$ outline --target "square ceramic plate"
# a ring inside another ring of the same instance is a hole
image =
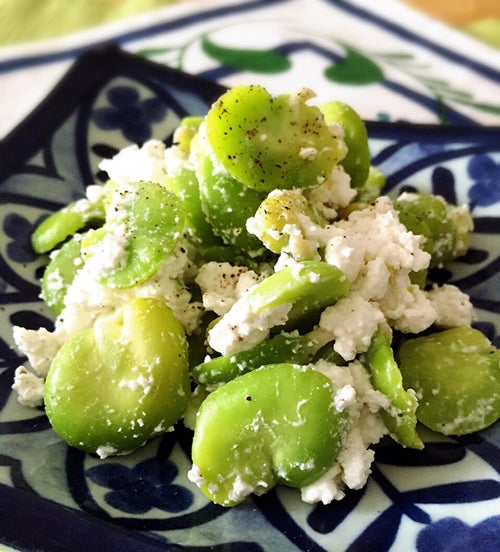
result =
[[[138,552],[158,550],[325,551],[437,551],[451,545],[453,550],[492,552],[499,549],[500,521],[500,425],[468,437],[448,438],[424,432],[427,447],[421,452],[406,450],[387,442],[378,447],[370,481],[363,490],[348,493],[345,499],[328,506],[302,504],[295,490],[279,488],[230,510],[209,503],[187,479],[191,434],[181,427],[128,456],[101,460],[66,446],[52,432],[43,411],[20,407],[10,389],[15,368],[24,361],[12,348],[11,327],[15,324],[33,328],[51,325],[50,314],[38,299],[42,261],[31,252],[28,237],[41,217],[82,195],[86,185],[104,179],[97,167],[101,158],[110,156],[128,144],[154,137],[168,141],[181,116],[203,114],[223,89],[216,84],[171,70],[111,48],[85,54],[40,107],[0,144],[0,542],[27,551],[131,550]],[[394,195],[403,188],[430,191],[444,195],[449,201],[470,204],[475,223],[472,249],[461,261],[432,275],[436,281],[454,283],[470,294],[478,314],[477,324],[498,347],[500,291],[499,263],[500,199],[500,128],[424,126],[402,124],[368,123],[373,161],[388,175],[387,192]]]

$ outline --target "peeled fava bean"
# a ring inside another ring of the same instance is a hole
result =
[[[315,186],[325,180],[344,153],[328,127],[319,108],[306,103],[312,96],[311,91],[305,89],[294,95],[281,95],[273,98],[263,86],[237,86],[222,95],[213,105],[206,116],[206,132],[211,147],[217,159],[232,176],[250,188],[268,192],[276,188],[289,189]]]
[[[56,433],[71,446],[103,456],[134,450],[156,435],[163,433],[179,420],[187,409],[190,393],[188,369],[187,343],[183,328],[167,305],[155,299],[135,299],[116,311],[114,315],[99,322],[92,328],[77,334],[64,344],[55,356],[46,379],[44,397],[47,416]]]
[[[466,253],[470,245],[470,236],[473,226],[471,217],[467,209],[449,204],[443,198],[423,193],[408,193],[399,197],[395,203],[395,207],[399,214],[400,221],[411,231],[415,234],[421,234],[426,238],[422,248],[431,255],[430,267],[440,266]]]
[[[391,409],[382,412],[382,417],[392,437],[403,446],[418,449],[422,449],[424,445],[416,430],[417,421],[416,412],[418,403],[415,395],[404,388],[401,372],[395,360],[389,340],[383,331],[379,329],[374,336],[366,355],[369,370],[374,388],[386,395],[390,399]]]
[[[74,278],[83,263],[81,256],[81,234],[76,234],[58,250],[52,253],[51,259],[44,272],[41,283],[43,299],[57,316],[63,310],[66,293]]]
[[[93,257],[105,263],[101,268],[99,280],[103,285],[114,288],[130,288],[144,281],[155,273],[161,262],[171,254],[184,228],[184,213],[181,199],[158,183],[141,181],[124,188],[120,188],[116,190],[107,210],[106,222],[103,227],[87,234],[82,242],[82,253],[86,262]],[[114,254],[116,261],[109,266],[107,264]]]
[[[351,183],[354,188],[361,188],[365,183],[368,177],[370,169],[370,155],[367,131],[364,123],[356,111],[349,105],[339,101],[331,101],[321,105],[321,110],[324,114],[327,123],[337,123],[341,125],[344,131],[344,140],[347,147],[347,153],[340,163],[351,178]]]
[[[291,362],[299,364],[306,364],[312,360],[317,350],[317,346],[308,335],[295,335],[280,333],[270,339],[264,341],[249,349],[232,354],[219,356],[196,365],[191,372],[195,381],[206,386],[212,386],[227,382],[238,376],[268,364]]]
[[[102,201],[92,203],[86,199],[82,199],[74,202],[50,215],[40,223],[32,235],[31,240],[32,246],[35,252],[39,254],[48,252],[52,250],[60,244],[90,223],[103,224],[105,217],[104,205]]]
[[[177,194],[182,201],[185,218],[185,225],[184,230],[195,245],[198,251],[202,252],[210,247],[221,247],[225,245],[222,239],[214,234],[211,224],[206,220],[206,216],[202,209],[199,182],[195,170],[190,167],[183,167],[173,176],[168,176],[166,180],[166,187],[173,192]]]
[[[418,420],[431,429],[447,435],[459,435],[471,433],[486,428],[500,418],[500,353],[481,331],[468,327],[459,327],[440,332],[410,339],[403,343],[399,350],[399,363],[405,387],[410,387],[415,390],[419,399],[419,405],[416,413]]]
[[[344,273],[339,268],[322,261],[303,261],[291,266],[285,267],[263,280],[250,291],[247,297],[251,312],[257,313],[285,305],[290,304],[287,323],[291,325],[320,309],[335,303],[347,294],[350,284]]]
[[[243,501],[248,495],[265,493],[278,483],[299,488],[313,482],[329,469],[342,449],[349,419],[347,412],[338,412],[332,402],[335,391],[332,381],[326,376],[310,367],[287,364],[275,364],[265,366],[235,379],[208,395],[200,407],[196,422],[192,450],[192,459],[197,481],[205,495],[213,501],[224,506],[233,506]]]
[[[264,248],[258,238],[247,231],[246,226],[246,220],[254,214],[263,199],[263,194],[244,185],[227,173],[219,173],[214,170],[214,165],[209,155],[202,155],[199,159],[199,165],[197,169],[201,206],[206,218],[214,233],[221,238],[223,242],[236,248],[240,251],[247,253],[251,257],[255,257],[264,253]]]
[[[321,309],[333,304],[346,295],[350,284],[344,273],[337,267],[321,261],[304,261],[283,268],[264,279],[254,286],[235,303],[208,331],[208,342],[213,349],[225,355],[245,350],[267,339],[270,330],[276,327],[288,331],[312,326]]]
[[[303,195],[297,190],[276,190],[268,195],[260,204],[252,220],[252,231],[271,252],[278,254],[289,245],[290,234],[286,231],[287,227],[303,231],[303,224],[315,224],[320,225],[325,223],[313,209]]]
[[[200,125],[203,121],[203,117],[199,116],[186,116],[181,121],[174,134],[173,139],[174,144],[179,147],[181,151],[187,155],[190,151],[191,141],[198,131]]]

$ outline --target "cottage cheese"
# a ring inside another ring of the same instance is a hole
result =
[[[335,341],[334,348],[345,360],[353,360],[358,353],[365,352],[370,344],[371,340],[379,325],[385,322],[384,315],[375,303],[371,303],[355,293],[350,293],[334,305],[324,310],[319,323],[320,328],[330,332]]]
[[[44,378],[36,375],[32,372],[28,371],[24,366],[21,366],[16,369],[12,389],[17,393],[19,403],[25,406],[33,408],[42,406],[43,402],[44,382]]]
[[[42,327],[36,330],[27,329],[17,326],[13,326],[13,337],[16,345],[23,354],[27,356],[29,362],[36,374],[42,377],[46,375],[50,367],[52,361],[55,355],[64,342],[64,338],[57,338],[54,333]]]
[[[341,165],[336,165],[329,176],[324,183],[309,190],[305,190],[304,194],[317,211],[323,215],[327,220],[331,221],[335,220],[340,209],[346,207],[355,197],[357,192],[351,185],[350,178]]]
[[[161,183],[165,182],[166,174],[165,149],[164,143],[158,140],[149,140],[141,148],[134,144],[123,149],[110,159],[105,159],[100,162],[99,168],[107,173],[110,179],[119,184],[128,184],[140,181],[151,181]]]
[[[387,429],[380,416],[380,411],[390,409],[390,403],[387,397],[373,388],[368,372],[359,361],[353,361],[345,367],[341,367],[321,360],[314,367],[329,377],[334,383],[337,389],[336,400],[343,396],[350,398],[341,405],[349,411],[351,422],[343,449],[329,470],[314,482],[301,488],[301,497],[303,501],[310,503],[322,502],[327,505],[334,500],[341,500],[345,495],[345,488],[358,489],[364,486],[371,472],[371,466],[374,459],[374,452],[370,447],[379,442],[382,437],[387,434]]]
[[[243,294],[260,281],[262,277],[252,270],[248,269],[247,267],[235,266],[227,262],[210,262],[201,266],[195,281],[199,285],[202,292],[202,297],[203,305],[207,310],[211,310],[220,315],[225,314]]]
[[[427,298],[430,302],[436,313],[436,325],[442,328],[450,328],[462,326],[470,326],[475,318],[474,313],[473,306],[468,295],[464,293],[454,285],[446,284],[440,287],[436,286],[426,294]]]

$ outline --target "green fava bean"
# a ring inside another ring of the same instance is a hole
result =
[[[93,257],[107,263],[101,267],[98,276],[99,282],[106,286],[114,288],[129,288],[141,283],[154,274],[161,262],[171,254],[184,228],[184,213],[181,199],[156,182],[136,182],[125,189],[119,189],[115,191],[119,199],[115,201],[119,207],[106,209],[109,214],[103,227],[87,234],[82,242],[82,252],[86,263]],[[107,265],[111,250],[117,257],[111,266]]]
[[[174,144],[178,146],[185,154],[189,154],[191,142],[193,138],[196,134],[200,125],[203,121],[203,117],[197,116],[187,116],[182,119],[174,134],[173,139]]]
[[[473,223],[469,213],[462,208],[449,204],[442,198],[428,194],[418,193],[400,197],[395,203],[395,207],[398,211],[401,222],[411,231],[415,234],[425,235],[426,240],[423,245],[423,249],[431,255],[430,267],[439,266],[465,254],[470,244],[470,235]]]
[[[90,223],[95,223],[100,224],[104,223],[105,217],[104,202],[100,202],[92,203],[86,199],[82,199],[74,202],[50,215],[40,223],[32,234],[31,241],[33,249],[38,254],[45,253],[50,251]]]
[[[263,198],[263,194],[245,186],[226,173],[215,172],[213,162],[207,154],[200,158],[197,172],[200,186],[201,205],[204,213],[215,234],[221,238],[227,244],[231,245],[253,257],[261,255],[265,250],[258,238],[247,231],[246,226],[247,219],[255,214]]]
[[[288,189],[315,186],[326,179],[341,156],[340,148],[330,131],[319,108],[305,103],[311,97],[309,91],[303,91],[295,95],[283,95],[273,98],[262,86],[237,86],[221,96],[210,109],[206,117],[206,129],[208,140],[217,159],[232,176],[250,188],[268,192],[276,188]]]
[[[303,222],[306,218],[315,224],[319,225],[326,222],[319,219],[321,217],[316,213],[303,195],[295,190],[279,190],[268,195],[259,206],[253,218],[252,230],[270,251],[279,254],[288,244],[290,240],[290,235],[283,231],[288,224],[301,230]]]
[[[392,437],[403,446],[418,449],[422,449],[424,445],[416,430],[417,421],[416,412],[418,404],[415,395],[405,390],[403,386],[403,379],[399,368],[395,360],[390,343],[383,331],[378,330],[372,340],[366,355],[368,367],[370,371],[372,383],[375,388],[389,398],[392,409],[382,412],[382,417]]]
[[[268,364],[292,362],[296,364],[306,364],[310,362],[317,350],[316,344],[306,335],[293,335],[282,333],[249,349],[232,354],[216,357],[195,366],[192,371],[192,376],[194,380],[203,385],[210,386],[228,382],[238,376]]]
[[[407,340],[399,349],[399,362],[405,386],[415,389],[419,398],[419,405],[416,413],[418,420],[431,429],[446,435],[463,435],[484,429],[496,421],[500,416],[500,351],[478,330],[468,327],[460,327]]]
[[[247,297],[250,309],[255,314],[287,304],[291,304],[287,324],[292,325],[299,320],[304,318],[320,309],[333,304],[346,295],[349,289],[349,282],[342,271],[337,267],[321,261],[303,261],[295,265],[286,267],[274,273],[251,289]]]
[[[202,209],[198,179],[194,170],[183,166],[174,176],[167,177],[166,187],[175,193],[182,199],[185,216],[185,231],[191,238],[194,244],[202,250],[214,247],[223,247],[224,243],[221,238],[215,235]]]
[[[271,329],[279,327],[285,331],[296,330],[300,324],[301,329],[313,326],[321,309],[336,302],[346,294],[349,289],[349,282],[342,271],[335,266],[319,261],[303,261],[292,266],[287,266],[274,273],[254,286],[233,305],[208,331],[208,342],[213,349],[227,356],[248,349],[266,340]]]
[[[357,201],[371,203],[375,201],[381,194],[386,182],[386,175],[377,167],[370,165],[367,178],[363,185],[358,189],[358,193],[356,199]]]
[[[51,259],[44,272],[41,285],[43,299],[56,315],[60,314],[64,306],[64,300],[68,288],[72,282],[76,274],[83,264],[81,256],[81,242],[82,236],[76,233],[75,236],[64,244],[54,255]]]
[[[351,178],[351,183],[354,188],[361,188],[365,183],[369,175],[370,167],[370,155],[367,131],[364,123],[356,111],[349,105],[339,101],[331,101],[324,104],[320,108],[324,115],[327,123],[338,123],[344,128],[344,140],[348,150],[347,155],[339,162]]]
[[[347,412],[338,412],[333,403],[335,390],[330,379],[313,368],[287,364],[267,365],[241,376],[224,385],[209,395],[201,405],[197,417],[192,448],[192,458],[202,491],[213,501],[224,506],[235,506],[253,492],[260,494],[269,490],[278,482],[296,488],[312,483],[328,470],[342,449],[349,419]]]
[[[71,446],[103,456],[135,449],[152,437],[164,432],[180,419],[188,404],[190,392],[187,355],[187,344],[183,329],[168,306],[155,299],[134,299],[116,312],[112,317],[99,322],[92,328],[76,335],[64,344],[55,357],[47,376],[44,393],[46,412],[55,432]]]

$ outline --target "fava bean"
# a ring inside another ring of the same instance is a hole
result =
[[[268,192],[276,188],[285,189],[315,186],[326,179],[343,154],[343,150],[332,135],[319,108],[306,104],[311,97],[310,91],[304,90],[295,95],[271,96],[262,86],[236,86],[224,94],[216,101],[206,116],[206,129],[209,142],[214,153],[218,160],[232,176],[250,188]]]
[[[164,432],[180,419],[188,404],[190,392],[187,355],[187,344],[183,329],[168,306],[156,299],[135,299],[121,308],[112,316],[96,323],[94,327],[77,334],[64,344],[54,358],[46,379],[44,397],[47,416],[55,431],[69,444],[79,449],[104,455],[133,450],[152,437]]]
[[[379,329],[373,337],[366,355],[367,363],[370,373],[372,382],[374,387],[389,398],[391,405],[391,410],[382,411],[382,417],[391,435],[397,442],[406,447],[422,449],[424,445],[416,430],[417,419],[416,415],[417,401],[415,395],[403,388],[403,380],[400,369],[397,364],[389,341],[384,332]]]
[[[439,266],[465,254],[470,245],[470,234],[473,224],[469,212],[465,208],[453,206],[440,197],[422,193],[401,195],[395,203],[395,207],[398,211],[401,222],[413,233],[425,236],[426,240],[423,245],[423,249],[431,255],[430,267]]]
[[[336,267],[321,261],[304,261],[291,266],[287,266],[258,283],[244,295],[218,320],[208,332],[208,342],[213,349],[225,355],[230,354],[247,349],[265,340],[273,327],[280,327],[286,331],[297,329],[297,325],[306,326],[314,324],[314,319],[322,308],[335,303],[346,294],[349,288],[349,282],[342,271]]]
[[[410,387],[416,391],[419,401],[416,413],[418,420],[431,429],[447,435],[460,435],[478,431],[494,423],[500,416],[500,351],[496,349],[483,333],[471,327],[459,327],[440,332],[410,339],[403,343],[398,352],[399,362],[405,387]]]
[[[61,248],[55,252],[45,270],[42,279],[41,287],[43,299],[55,314],[60,314],[64,306],[64,300],[68,288],[76,274],[83,264],[83,260],[81,256],[81,242],[82,236],[76,233],[70,240],[63,244]]]
[[[105,216],[104,201],[99,201],[94,203],[84,198],[74,202],[50,215],[39,224],[33,233],[31,239],[32,246],[34,251],[39,254],[49,252],[62,243],[69,237],[82,229],[87,225],[92,223],[99,225],[104,224]]]
[[[351,183],[354,188],[362,188],[368,178],[370,166],[370,155],[367,131],[364,123],[356,111],[349,105],[339,101],[331,101],[324,104],[320,108],[324,115],[327,123],[337,123],[341,125],[344,131],[344,140],[347,147],[347,153],[340,163],[351,178]]]
[[[349,289],[349,281],[341,270],[334,266],[322,261],[303,261],[294,265],[286,267],[274,273],[252,288],[246,298],[251,311],[257,313],[287,304],[292,305],[288,315],[287,324],[291,325],[325,307],[333,304],[346,295]]]
[[[235,506],[253,492],[261,494],[279,483],[294,487],[300,487],[315,481],[330,467],[342,449],[349,419],[347,412],[338,412],[333,404],[334,388],[332,381],[325,375],[309,367],[287,364],[267,365],[241,376],[224,385],[209,395],[200,406],[196,422],[192,447],[193,462],[199,472],[197,480],[203,492],[213,501],[224,506]]]
[[[288,246],[290,239],[290,231],[297,230],[302,232],[304,223],[309,224],[313,223],[318,225],[326,223],[312,208],[306,198],[296,190],[277,190],[266,197],[259,206],[252,220],[252,230],[268,249],[276,254],[280,254],[282,250]]]
[[[103,227],[88,233],[82,241],[82,253],[86,263],[94,256],[105,263],[97,279],[105,286],[116,288],[130,288],[144,281],[154,274],[161,262],[171,254],[183,230],[184,224],[184,214],[181,200],[172,192],[153,182],[137,182],[124,189],[118,189],[113,193],[118,195],[120,209],[108,208],[106,222]],[[112,266],[107,266],[111,252],[119,257]]]
[[[183,167],[173,176],[168,176],[166,182],[166,187],[175,193],[182,199],[185,216],[185,225],[184,230],[198,250],[202,255],[206,251],[212,248],[223,248],[224,246],[222,239],[214,234],[212,227],[207,220],[205,214],[202,209],[200,194],[199,181],[193,168]]]
[[[363,185],[359,189],[358,187],[357,201],[370,203],[376,200],[381,194],[386,182],[386,175],[377,167],[370,165],[367,178]]]
[[[247,231],[245,221],[255,213],[264,196],[255,190],[244,185],[228,174],[215,172],[212,160],[208,155],[200,156],[197,172],[199,180],[201,205],[207,220],[215,234],[221,238],[227,244],[231,245],[253,257],[261,255],[265,250],[258,238]]]
[[[206,386],[212,386],[227,382],[238,376],[268,364],[284,363],[307,364],[312,360],[318,348],[317,343],[308,335],[293,335],[281,332],[272,338],[246,350],[232,354],[216,357],[195,366],[192,370],[192,376],[197,382]]]
[[[187,116],[182,119],[174,134],[173,139],[174,144],[180,148],[187,156],[190,152],[191,141],[198,131],[200,124],[202,123],[204,118],[199,116]]]

